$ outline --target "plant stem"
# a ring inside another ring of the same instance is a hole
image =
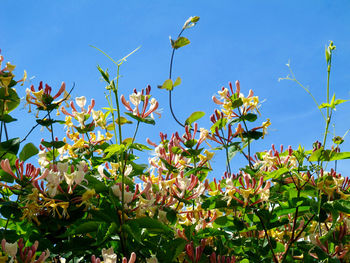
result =
[[[55,155],[55,146],[53,145],[54,141],[54,133],[53,129],[52,120],[50,115],[51,111],[48,111],[48,117],[50,122],[51,132],[52,148],[54,149],[52,150],[53,156],[53,161],[54,165],[56,161],[55,158],[56,158]]]
[[[119,80],[120,64],[118,64],[117,69],[117,74],[116,85],[113,90],[115,96],[117,111],[118,124],[119,140],[119,144],[123,143],[122,142],[122,133],[120,119],[120,111],[118,94]],[[124,163],[124,153],[122,153],[120,162],[122,163],[121,167],[123,167],[121,172],[122,178],[122,224],[124,224],[124,190],[125,188],[124,183],[125,179],[124,172],[125,169],[124,168],[123,161]]]
[[[249,167],[252,168],[251,157],[250,141],[250,139],[248,136],[248,157]],[[244,119],[243,120],[243,124],[247,133],[248,133],[248,128]],[[239,117],[243,116],[242,115],[242,114],[239,107],[238,106],[238,111],[240,115]]]
[[[326,125],[324,137],[323,142],[323,146],[325,149],[326,143],[326,142],[329,126],[331,118],[332,112],[332,108],[331,111],[329,107],[327,107],[327,112]],[[327,67],[327,104],[329,104],[329,87],[330,81],[331,63],[331,57],[330,55],[329,61]]]
[[[169,90],[169,105],[171,113],[174,119],[180,126],[185,127],[185,125],[180,122],[176,117],[173,110],[172,105],[172,90]],[[170,62],[169,75],[169,79],[173,78],[172,77],[172,73],[173,63],[175,51],[176,50],[173,46]],[[178,39],[179,38],[185,29],[183,28],[178,35]]]
[[[256,214],[258,217],[261,223],[266,237],[271,251],[273,257],[273,261],[276,263],[278,263],[278,261],[274,252],[270,238],[267,232],[267,230],[263,221],[263,220],[260,215],[258,211],[259,210],[255,210]]]

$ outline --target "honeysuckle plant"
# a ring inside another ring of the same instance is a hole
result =
[[[137,135],[144,125],[156,125],[160,102],[152,96],[150,86],[129,92],[119,87],[120,70],[128,57],[138,49],[117,61],[98,49],[114,63],[117,69],[116,77],[110,77],[107,69],[98,66],[105,88],[107,107],[96,109],[95,99],[82,96],[71,98],[64,82],[57,88],[41,82],[36,90],[33,85],[25,91],[25,103],[38,112],[35,117],[36,123],[22,139],[8,133],[7,127],[17,120],[10,115],[20,104],[21,89],[14,89],[19,82],[22,86],[25,77],[17,82],[14,75],[15,66],[9,63],[1,69],[4,58],[0,55],[0,221],[1,247],[0,262],[130,262],[189,262],[230,262],[350,262],[350,179],[337,171],[337,161],[350,158],[350,153],[339,150],[346,136],[333,135],[332,145],[329,139],[335,107],[347,101],[330,96],[330,82],[331,62],[335,47],[332,41],[326,48],[327,79],[326,102],[319,104],[308,90],[295,77],[289,65],[290,75],[283,79],[295,81],[312,96],[326,122],[322,142],[317,141],[309,146],[271,148],[263,152],[253,152],[253,146],[266,136],[270,120],[260,120],[261,103],[252,90],[245,91],[239,81],[221,88],[213,99],[213,113],[209,118],[212,123],[210,127],[200,127],[198,120],[206,114],[201,111],[194,112],[183,122],[176,117],[172,102],[172,95],[181,83],[181,78],[172,79],[173,62],[175,51],[189,44],[190,40],[182,35],[198,23],[200,17],[194,16],[186,21],[176,39],[170,39],[172,49],[168,79],[158,87],[169,93],[170,111],[180,129],[170,134],[159,133],[159,140],[139,139]],[[45,134],[39,145],[25,142],[37,126],[45,127]],[[227,163],[219,170],[214,171],[210,163],[217,151],[223,151]],[[233,166],[232,160],[237,153],[247,159],[244,167]],[[145,153],[152,153],[146,164],[140,163],[140,156]],[[56,138],[58,128],[65,131],[65,138]],[[131,134],[124,129],[124,125],[135,125]],[[209,179],[208,175],[221,173],[222,177]]]

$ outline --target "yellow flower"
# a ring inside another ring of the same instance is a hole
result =
[[[262,140],[264,137],[267,133],[267,127],[271,125],[270,119],[266,119],[268,120],[265,122],[264,121],[262,125],[263,133]]]

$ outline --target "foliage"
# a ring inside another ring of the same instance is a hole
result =
[[[10,115],[20,103],[20,97],[14,87],[26,79],[15,81],[13,73],[15,66],[8,63],[0,71],[0,157],[1,161],[0,218],[2,240],[0,262],[43,262],[47,261],[74,262],[82,261],[103,262],[261,262],[350,262],[350,207],[349,198],[350,179],[336,172],[337,161],[350,158],[350,153],[339,151],[345,137],[335,136],[332,145],[328,147],[329,128],[336,106],[347,101],[330,97],[329,79],[334,46],[332,42],[326,47],[327,77],[327,101],[321,104],[316,103],[325,120],[325,130],[322,144],[316,140],[309,151],[301,146],[297,149],[283,147],[253,154],[250,149],[252,143],[264,138],[271,121],[259,122],[259,98],[250,90],[245,97],[238,81],[223,88],[212,99],[218,107],[210,117],[212,126],[207,129],[198,127],[196,121],[204,116],[205,112],[195,111],[182,124],[176,117],[171,106],[171,95],[175,87],[181,84],[181,79],[172,80],[172,67],[175,51],[191,43],[181,34],[198,23],[199,17],[189,17],[176,40],[170,39],[172,50],[169,78],[159,87],[169,94],[171,111],[174,118],[183,128],[183,134],[176,132],[169,136],[160,132],[160,142],[147,141],[148,146],[135,141],[141,125],[154,124],[159,102],[151,96],[151,86],[141,91],[134,90],[128,98],[119,94],[119,71],[127,56],[117,62],[100,50],[117,65],[117,77],[111,78],[107,70],[98,67],[106,87],[107,107],[96,111],[94,98],[88,106],[84,95],[72,100],[64,82],[54,96],[50,86],[41,82],[36,90],[33,85],[26,91],[26,104],[38,111],[36,124],[24,138],[10,138],[6,128],[17,120]],[[210,163],[215,151],[225,151],[226,162],[221,179],[207,180],[208,174],[212,172]],[[37,126],[47,127],[49,134],[38,147],[31,143],[23,144]],[[248,165],[239,169],[231,167],[231,161],[236,154],[244,155]],[[137,159],[142,151],[152,151],[153,155],[148,164],[140,164]],[[122,125],[136,123],[134,135],[124,135]],[[59,140],[54,133],[60,124],[68,136]],[[54,119],[52,112],[56,110],[64,114],[65,119]],[[29,162],[34,155],[40,160],[38,166]],[[285,78],[297,82],[291,70],[292,77]],[[122,106],[128,111],[122,116]]]

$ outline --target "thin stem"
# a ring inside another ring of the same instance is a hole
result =
[[[174,119],[180,126],[185,127],[185,125],[180,122],[176,117],[173,110],[172,105],[172,90],[169,90],[169,104],[171,113]],[[175,50],[177,49],[173,48],[172,51],[170,62],[169,73],[169,79],[173,78],[172,77],[172,71],[174,58]],[[185,29],[186,28],[183,28],[178,35],[178,39],[179,38]]]
[[[52,153],[53,151],[53,162],[54,164],[56,162],[55,157],[56,159],[55,154],[55,146],[53,145],[54,141],[54,132],[52,122],[51,116],[50,115],[51,111],[48,111],[48,117],[50,122],[51,132],[52,148],[53,148]]]
[[[251,158],[250,139],[248,136],[248,157],[249,167],[252,168]],[[248,128],[244,119],[243,120],[243,124],[245,128],[247,133],[248,133]],[[243,116],[242,115],[240,108],[238,106],[238,111],[240,115],[239,117]]]
[[[118,95],[119,79],[119,75],[120,65],[118,65],[117,68],[117,74],[116,85],[113,90],[115,97],[117,109],[117,114],[118,120],[121,120],[120,119],[120,115],[119,100]],[[120,166],[123,167],[121,172],[122,178],[122,224],[124,224],[124,204],[125,200],[124,195],[125,185],[124,187],[125,177],[124,173],[125,167],[124,169],[125,165]],[[118,121],[119,140],[120,145],[122,142],[122,134],[121,125],[120,121]],[[120,161],[122,165],[124,161],[124,153],[122,153],[121,155],[121,159]]]
[[[8,134],[7,130],[6,123],[3,123],[5,134],[6,140],[9,140]]]
[[[114,133],[114,137],[116,141],[117,144],[117,134],[115,126],[115,118],[114,114],[113,103],[111,99],[112,98],[111,91],[110,89],[109,93],[109,97],[107,94],[106,97],[107,101],[109,105],[110,110],[112,117],[113,129]]]
[[[138,121],[136,127],[132,140],[132,144],[134,142],[137,134],[140,122],[141,121]]]
[[[326,143],[326,141],[328,133],[329,125],[331,120],[332,112],[332,108],[331,111],[329,107],[327,107],[327,114],[326,125],[324,137],[323,142],[323,146],[325,149]],[[331,63],[331,58],[330,56],[329,63],[327,69],[327,104],[329,104],[329,87],[330,81]]]
[[[266,237],[271,251],[273,257],[273,261],[276,263],[278,263],[278,261],[274,252],[272,244],[266,228],[262,218],[261,217],[258,211],[259,210],[255,210],[256,214],[258,217],[261,223]]]
[[[284,78],[280,78],[279,80],[290,80],[295,82],[309,94],[312,98],[320,112],[325,121],[326,121],[326,117],[324,115],[322,111],[319,107],[319,103],[318,105],[317,101],[310,91],[299,82],[295,77],[294,73],[291,68],[289,64],[286,65],[288,66],[291,76],[293,77],[291,78],[288,76]]]
[[[295,241],[294,238],[296,229],[296,225],[298,214],[299,205],[298,207],[297,205],[293,223],[292,232],[292,236],[289,243],[288,242],[287,248],[283,256],[282,261],[283,262],[286,257],[287,256],[290,249],[292,245]],[[300,196],[300,190],[297,186],[297,192],[298,190],[297,197],[298,199]],[[293,180],[294,182],[294,179]]]
[[[225,149],[226,159],[226,168],[227,172],[229,172],[231,174],[230,162],[229,157],[228,146],[225,142],[223,145]],[[224,133],[222,129],[219,131],[221,131],[222,137],[224,137]]]
[[[1,142],[2,136],[3,122],[4,121],[1,121],[0,134],[0,144]]]

